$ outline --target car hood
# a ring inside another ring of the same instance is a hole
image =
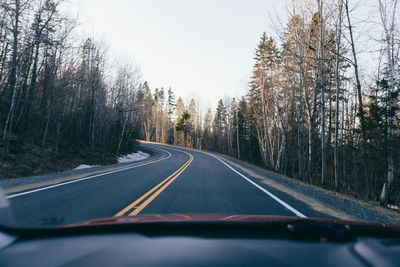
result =
[[[351,221],[335,219],[319,218],[305,218],[285,216],[257,215],[247,215],[225,214],[151,214],[147,215],[126,216],[96,219],[62,226],[62,228],[92,226],[116,225],[137,224],[166,223],[246,223],[271,223],[275,222],[277,223],[294,222],[292,221],[313,223],[311,222],[319,223],[329,223],[349,225],[365,225],[396,229],[400,230],[400,225],[378,223],[359,221]]]

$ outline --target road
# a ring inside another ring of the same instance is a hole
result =
[[[134,216],[138,214],[206,213],[237,214],[258,214],[305,217],[329,217],[310,208],[311,207],[287,194],[265,184],[259,184],[256,180],[234,168],[221,158],[211,154],[200,151],[156,144],[145,144],[150,147],[161,151],[162,157],[150,162],[139,164],[132,168],[77,180],[70,182],[7,195],[17,222],[22,226],[34,227],[73,223],[92,219],[116,216]]]

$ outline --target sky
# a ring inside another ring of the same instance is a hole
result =
[[[254,62],[254,50],[263,32],[270,36],[276,37],[275,25],[280,21],[285,24],[287,20],[286,2],[291,0],[112,0],[67,0],[65,8],[73,14],[78,16],[79,25],[78,29],[86,36],[105,42],[109,48],[109,58],[113,61],[131,61],[140,68],[143,80],[147,80],[152,90],[157,87],[172,88],[176,96],[183,98],[187,104],[192,97],[199,101],[204,110],[209,107],[214,109],[219,99],[229,97],[241,97],[247,93],[249,80]],[[351,2],[356,7],[352,19],[356,26],[354,29],[358,47],[361,75],[368,77],[376,69],[377,53],[371,53],[376,47],[376,43],[370,40],[380,38],[372,29],[376,28],[376,0],[356,0]]]
[[[187,101],[192,97],[201,100],[202,106],[215,107],[218,100],[225,97],[239,97],[246,94],[248,81],[250,76],[253,64],[254,49],[263,31],[270,35],[275,34],[270,20],[278,14],[284,14],[285,0],[277,1],[267,0],[114,0],[69,0],[69,7],[73,12],[77,12],[81,29],[89,36],[102,39],[109,45],[111,57],[124,59],[128,58],[140,66],[143,77],[153,90],[157,87],[172,88],[176,96],[180,96]]]

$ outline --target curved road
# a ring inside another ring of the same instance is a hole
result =
[[[203,213],[244,214],[259,214],[306,217],[326,217],[328,216],[315,211],[305,204],[295,199],[289,195],[264,184],[258,184],[257,180],[240,172],[218,157],[204,152],[195,150],[156,144],[141,144],[162,151],[163,157],[149,163],[140,164],[124,170],[81,179],[71,182],[8,195],[16,220],[24,226],[30,227],[73,223],[86,220],[116,216],[133,216],[139,214]]]

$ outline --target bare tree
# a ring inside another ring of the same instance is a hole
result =
[[[339,191],[339,158],[338,154],[339,132],[339,114],[340,92],[340,76],[339,72],[341,59],[340,56],[341,51],[340,49],[341,45],[342,27],[342,20],[343,0],[339,0],[338,16],[336,24],[336,69],[335,73],[336,79],[336,107],[335,130],[335,142],[334,157],[335,179],[335,185],[336,191]]]
[[[387,204],[389,188],[394,178],[393,148],[395,119],[396,115],[394,111],[397,101],[393,95],[396,90],[396,84],[395,80],[396,74],[396,68],[399,62],[399,51],[400,47],[399,40],[396,40],[396,33],[398,34],[397,13],[397,8],[398,0],[379,0],[379,10],[384,36],[384,42],[390,79],[389,84],[389,93],[390,97],[389,110],[391,110],[389,117],[388,130],[387,153],[387,174],[385,175],[385,179],[380,198],[381,203],[385,205]]]
[[[356,82],[357,93],[358,99],[358,109],[360,118],[361,126],[362,137],[363,151],[363,168],[365,188],[365,192],[368,198],[370,198],[370,184],[368,172],[368,162],[367,141],[367,137],[365,123],[364,107],[363,103],[362,92],[362,88],[360,79],[358,62],[353,33],[353,26],[351,22],[349,3],[349,0],[345,0],[344,5],[346,12],[346,14],[348,25],[347,25],[349,33],[350,38],[350,42],[353,59],[352,63],[353,65]]]
[[[321,176],[322,174],[321,181],[322,185],[325,186],[326,182],[326,154],[325,127],[325,81],[324,70],[325,66],[324,47],[324,34],[323,27],[324,29],[323,14],[323,0],[318,0],[318,10],[320,29],[319,47],[320,55],[319,61],[320,67],[320,76],[321,96],[322,118],[322,129],[321,133],[322,149],[322,171]]]

